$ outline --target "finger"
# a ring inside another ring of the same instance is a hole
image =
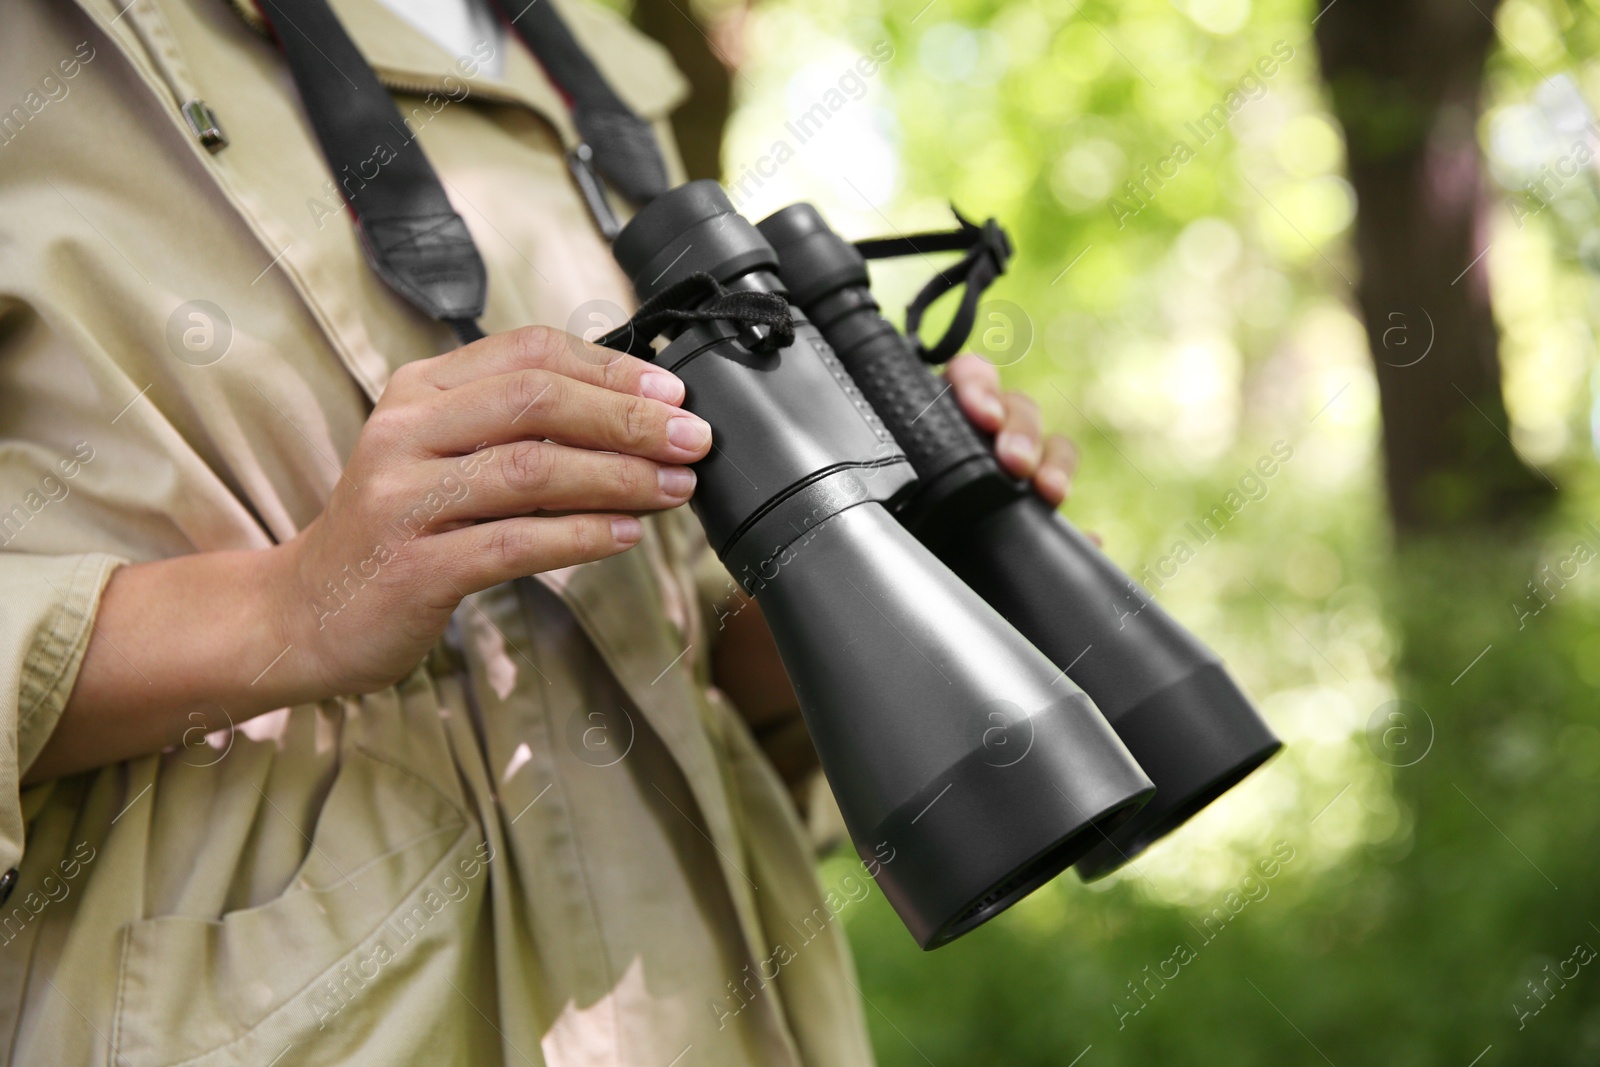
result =
[[[1045,438],[1040,466],[1034,476],[1034,486],[1041,496],[1053,505],[1058,506],[1069,496],[1072,480],[1079,465],[1079,455],[1076,445],[1069,438],[1052,433]]]
[[[1001,399],[999,373],[993,365],[975,354],[967,353],[957,357],[946,366],[945,375],[955,393],[957,400],[969,419],[980,429],[989,433],[996,433],[1004,420],[1005,410]]]
[[[686,467],[660,464],[637,457],[594,451],[546,442],[509,443],[455,459],[438,459],[416,465],[408,474],[408,484],[388,506],[405,528],[445,529],[464,522],[531,514],[535,512],[651,511],[677,507],[687,501],[696,484],[696,475]]]
[[[710,449],[711,428],[697,416],[660,401],[622,393],[544,369],[527,369],[467,383],[414,402],[413,409],[402,405],[398,412],[374,412],[378,433],[396,433],[414,437],[413,448],[436,455],[458,455],[510,441],[546,438],[577,447],[625,453],[674,464],[696,462]],[[390,420],[405,422],[399,430],[386,426]]]
[[[996,439],[995,450],[1002,466],[1011,474],[1020,478],[1031,478],[1039,466],[1042,448],[1042,421],[1038,407],[1030,397],[1018,392],[1008,392],[1003,395],[1005,418]]]
[[[603,388],[677,405],[684,398],[684,383],[673,374],[636,357],[591,344],[571,334],[548,327],[532,326],[486,337],[455,351],[410,365],[415,376],[437,389],[453,389],[477,380],[530,369],[548,370]]]
[[[424,564],[446,581],[453,591],[463,596],[516,578],[606,558],[632,547],[642,538],[643,526],[638,518],[617,514],[581,514],[549,517],[515,517],[466,527],[412,543],[427,545]]]

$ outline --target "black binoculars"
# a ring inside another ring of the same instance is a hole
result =
[[[1086,879],[1114,869],[1225,791],[1276,751],[1280,744],[1215,658],[1053,510],[994,463],[990,443],[970,425],[904,336],[883,318],[871,296],[863,258],[807,205],[795,205],[754,226],[737,214],[716,182],[699,180],[666,192],[640,211],[617,236],[613,251],[647,309],[665,298],[690,305],[662,319],[667,346],[650,357],[686,382],[685,406],[714,427],[714,451],[700,463],[693,506],[720,558],[765,613],[852,840],[912,935],[926,950],[959,938],[1074,864]],[[737,312],[757,300],[783,309],[792,338]]]

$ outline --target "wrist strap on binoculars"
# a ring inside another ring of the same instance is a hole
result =
[[[960,226],[955,230],[859,241],[854,246],[865,259],[871,260],[937,252],[964,251],[962,260],[933,277],[906,307],[905,333],[916,342],[918,353],[927,364],[942,364],[954,357],[970,335],[976,319],[977,302],[985,290],[1005,269],[1014,250],[1006,233],[993,218],[978,226],[951,208]],[[934,301],[958,285],[963,287],[960,306],[942,338],[930,348],[921,340],[919,329],[924,312]]]
[[[463,220],[452,208],[440,179],[393,100],[325,0],[258,0],[258,5],[284,55],[316,137],[355,222],[365,256],[382,280],[419,311],[450,326],[464,344],[485,336],[476,322],[486,304],[487,278],[484,263]],[[598,171],[629,198],[643,203],[667,189],[665,163],[650,127],[614,93],[548,0],[540,0],[509,21],[572,105],[574,122],[584,140],[569,156],[570,167],[608,240],[615,236],[615,222],[594,171]]]
[[[778,351],[794,342],[795,329],[788,301],[780,294],[748,290],[730,291],[709,273],[694,272],[644,301],[630,320],[597,340],[597,344],[648,360],[653,358],[652,340],[670,324],[724,320],[767,329],[747,345],[752,351],[765,354]]]

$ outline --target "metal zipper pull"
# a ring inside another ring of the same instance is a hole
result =
[[[182,105],[181,112],[191,130],[203,146],[213,152],[227,146],[229,142],[214,113],[207,103],[198,97],[189,100]]]

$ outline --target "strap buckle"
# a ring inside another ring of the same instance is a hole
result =
[[[593,218],[606,241],[613,242],[622,227],[611,205],[595,164],[593,148],[586,142],[580,142],[566,154],[567,164]]]

